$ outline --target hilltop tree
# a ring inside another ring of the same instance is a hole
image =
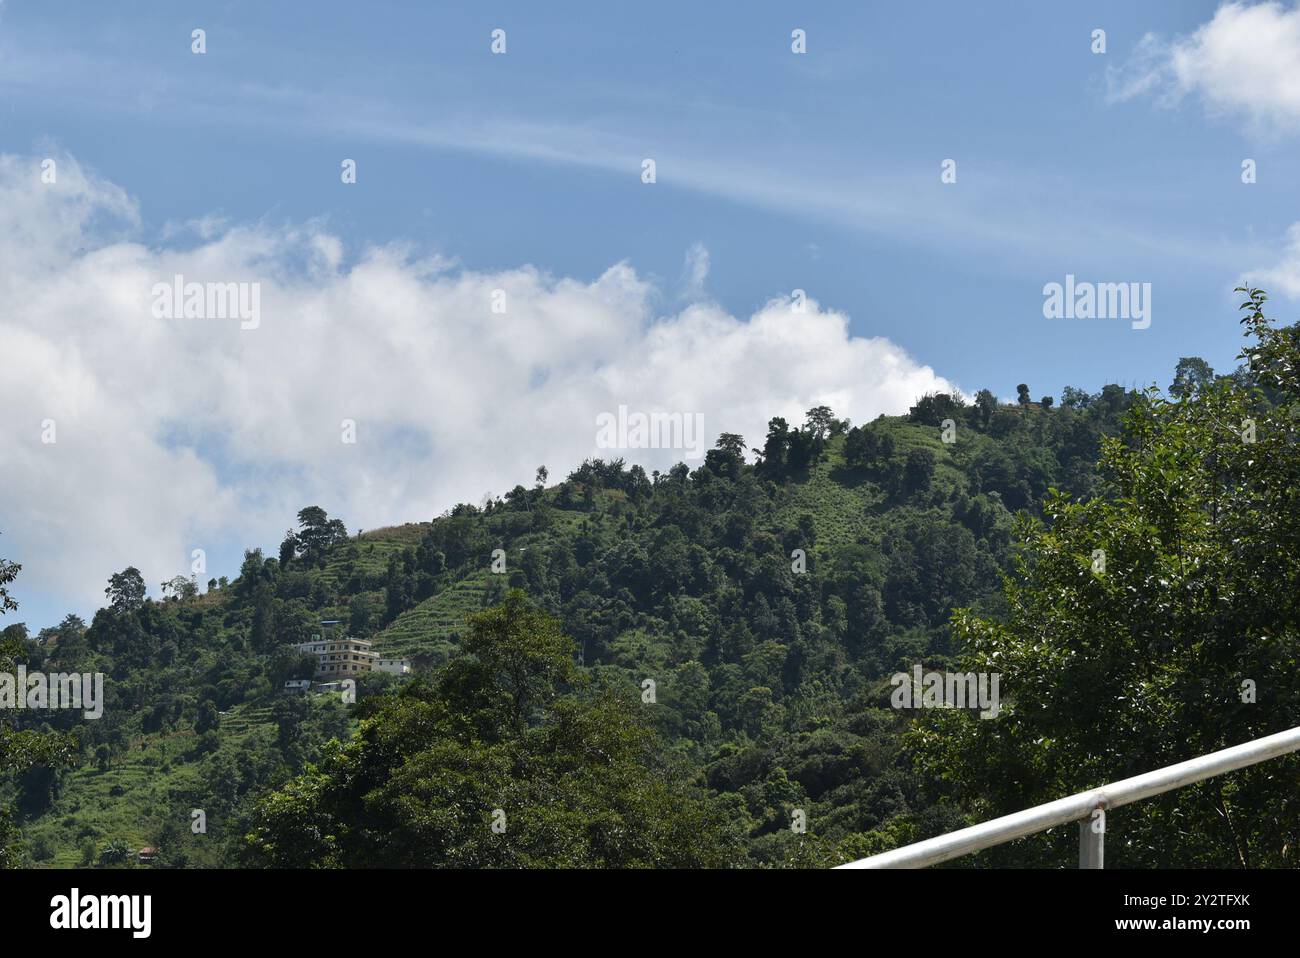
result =
[[[947,419],[955,419],[960,414],[964,404],[960,396],[943,393],[927,393],[921,397],[909,411],[909,418],[915,422],[931,426],[939,426]]]
[[[346,527],[342,521],[329,518],[325,510],[317,506],[309,506],[300,510],[297,516],[300,529],[293,537],[296,551],[308,566],[322,566],[330,549],[347,539]]]
[[[873,468],[892,459],[894,455],[894,440],[892,434],[876,425],[868,424],[852,428],[846,436],[843,452],[846,464],[855,468]]]
[[[164,598],[173,598],[179,600],[194,598],[198,593],[197,583],[192,579],[179,574],[169,579],[160,584],[160,590]]]
[[[717,476],[732,479],[738,478],[744,465],[745,442],[742,436],[732,433],[721,433],[714,449],[707,451],[705,459],[705,468]]]
[[[292,529],[286,531],[285,536],[281,544],[278,555],[278,560],[281,568],[287,569],[295,557],[297,553],[299,543],[297,535]]]
[[[1022,383],[1017,385],[1017,402],[1022,406],[1027,406],[1031,403],[1029,386],[1026,384]]]
[[[105,593],[109,600],[110,606],[115,613],[121,614],[135,611],[142,607],[147,592],[144,580],[139,570],[132,566],[111,576]]]
[[[1174,380],[1169,387],[1169,394],[1179,399],[1184,399],[1199,392],[1214,381],[1214,371],[1207,362],[1199,357],[1181,357],[1176,365]]]
[[[828,438],[837,423],[831,408],[822,404],[811,409],[806,413],[804,428],[812,433],[815,439],[820,442]]]
[[[760,467],[764,473],[777,477],[784,473],[791,429],[783,417],[774,417],[769,420],[767,437],[761,450],[754,450],[759,456]]]
[[[236,588],[241,598],[252,599],[273,586],[278,570],[278,562],[265,558],[260,548],[245,551]]]
[[[1062,406],[1071,409],[1087,409],[1094,398],[1085,390],[1070,386],[1064,386],[1062,392]]]

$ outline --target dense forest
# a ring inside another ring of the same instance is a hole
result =
[[[250,549],[235,579],[168,581],[155,599],[134,567],[111,576],[103,609],[31,635],[21,623],[4,628],[0,671],[104,672],[106,706],[97,722],[70,711],[0,713],[0,860],[7,864],[128,867],[140,846],[157,846],[156,866],[823,866],[849,860],[1300,723],[1298,652],[1300,334],[1263,318],[1264,294],[1247,290],[1243,364],[1227,376],[1185,357],[1167,389],[1073,388],[1034,401],[1026,384],[1005,404],[992,393],[920,396],[907,415],[854,424],[819,405],[798,425],[774,417],[761,441],[724,432],[699,466],[652,472],[622,459],[584,461],[554,485],[543,466],[529,485],[423,522],[352,534],[320,506],[305,507],[277,550]],[[1288,758],[1143,803],[1114,816],[1108,865],[1289,865],[1300,835],[1297,763]],[[329,619],[416,665],[414,676],[365,675],[352,705],[333,694],[286,695],[286,680],[311,677],[315,659],[294,651]],[[904,711],[890,706],[891,674],[921,667],[1001,673],[1004,705],[992,722],[962,709]],[[955,866],[1070,864],[1075,835],[1060,830],[967,859]],[[21,568],[3,563],[0,584],[10,622],[21,594]]]

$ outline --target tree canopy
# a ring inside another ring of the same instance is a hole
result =
[[[579,681],[572,644],[552,618],[529,606],[522,592],[511,591],[502,605],[474,616],[460,654],[427,680],[408,686],[367,713],[358,738],[329,750],[323,761],[258,803],[248,841],[253,861],[296,867],[440,866],[461,867],[623,867],[646,866],[693,867],[725,865],[737,859],[736,843],[719,808],[681,779],[629,697]]]
[[[1053,492],[1040,519],[1022,519],[1024,550],[1006,587],[1007,617],[958,612],[955,623],[966,669],[1002,673],[1005,705],[994,722],[943,709],[920,727],[914,741],[927,776],[947,784],[952,797],[967,796],[979,817],[1002,814],[1300,725],[1300,430],[1300,350],[1295,327],[1275,329],[1263,315],[1264,293],[1245,289],[1247,383],[1225,378],[1182,391],[1179,403],[1151,391],[1129,413],[1122,436],[1105,440],[1101,463],[1106,485],[1095,496],[1081,499]],[[1296,784],[1300,763],[1292,755],[1160,796],[1113,813],[1107,855],[1117,866],[1294,866],[1300,823]],[[1069,836],[989,854],[995,861],[1059,862]]]

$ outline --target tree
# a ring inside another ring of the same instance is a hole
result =
[[[274,628],[276,613],[276,601],[272,589],[262,584],[252,598],[253,612],[249,627],[249,638],[252,648],[260,652],[269,649],[274,641]]]
[[[843,454],[848,465],[859,468],[872,468],[890,460],[894,454],[894,440],[890,433],[874,425],[862,425],[854,428],[847,433],[843,450]]]
[[[281,568],[287,568],[295,557],[299,546],[298,539],[296,533],[291,529],[286,531],[285,536],[281,544],[278,555],[278,560]]]
[[[129,567],[124,570],[111,576],[105,593],[109,600],[110,606],[115,613],[122,614],[135,611],[142,607],[146,594],[145,582],[139,570],[134,567]]]
[[[1049,395],[1045,395],[1040,400],[1040,405],[1045,409],[1050,409],[1054,403],[1054,398]]]
[[[718,867],[736,861],[734,831],[722,809],[685,782],[676,765],[664,756],[633,695],[580,682],[573,663],[574,645],[547,616],[528,605],[522,593],[511,592],[503,605],[473,617],[463,650],[428,681],[410,682],[396,695],[373,698],[361,732],[346,744],[328,746],[324,759],[256,804],[245,843],[250,862],[291,867]]]
[[[356,636],[363,636],[369,634],[371,621],[374,609],[369,594],[361,593],[352,598],[349,605],[349,634]]]
[[[1016,386],[1018,396],[1017,401],[1022,407],[1030,405],[1030,392],[1027,384],[1021,383]]]
[[[111,866],[123,863],[129,858],[131,853],[130,848],[125,842],[119,839],[114,839],[107,843],[99,852],[99,862],[101,866]]]
[[[913,448],[909,453],[905,461],[904,474],[904,484],[907,492],[921,492],[929,489],[936,467],[936,458],[934,453],[931,449],[923,447]]]
[[[763,448],[755,451],[759,454],[763,472],[773,476],[781,476],[785,470],[787,450],[790,438],[790,427],[783,417],[774,417],[769,420],[768,431]]]
[[[828,406],[820,405],[806,411],[804,428],[810,432],[818,442],[824,441],[830,434],[836,422],[833,412]]]
[[[996,397],[989,389],[982,389],[976,394],[975,404],[981,428],[987,429],[998,406]]]
[[[280,696],[271,708],[271,717],[277,728],[277,746],[282,754],[288,753],[291,748],[299,742],[302,736],[302,725],[308,716],[310,709],[307,698],[296,696]]]
[[[1180,400],[1196,394],[1214,381],[1214,371],[1207,362],[1199,357],[1181,357],[1177,363],[1174,379],[1168,390],[1170,395]]]
[[[1084,409],[1088,407],[1093,399],[1092,395],[1085,390],[1070,386],[1065,386],[1062,391],[1062,406],[1066,408],[1079,409]]]
[[[55,768],[70,763],[79,746],[76,732],[48,732],[31,729],[17,729],[10,726],[12,710],[0,708],[0,777],[11,773],[21,775],[39,767]],[[9,808],[0,806],[0,868],[12,868],[23,864],[18,830],[13,822]],[[0,674],[7,673],[16,679],[16,669],[27,660],[26,642],[11,637],[0,639]],[[18,603],[8,595],[7,586],[14,581],[21,566],[0,558],[0,614],[18,609]]]
[[[915,422],[931,426],[941,426],[944,420],[951,418],[955,419],[965,404],[960,397],[944,393],[924,394],[909,411],[909,418]]]
[[[170,597],[177,600],[185,600],[193,598],[198,594],[197,584],[191,579],[179,574],[161,584],[160,588],[164,598]]]
[[[547,696],[554,693],[558,685],[573,678],[573,642],[560,631],[558,621],[529,606],[523,592],[512,589],[503,605],[469,617],[471,632],[462,642],[463,652],[474,657],[483,674],[483,686],[500,692],[502,712],[515,730],[521,731],[533,708],[545,704]]]
[[[1121,437],[1104,441],[1102,467],[1109,484],[1105,495],[1079,501],[1057,492],[1044,506],[1044,521],[1022,519],[1020,533],[1026,549],[1006,587],[1007,618],[995,621],[962,610],[954,618],[955,635],[964,643],[962,669],[1002,674],[1004,707],[994,722],[938,709],[915,732],[923,773],[977,799],[969,807],[979,819],[1006,813],[1300,725],[1300,686],[1293,680],[1300,660],[1300,526],[1294,491],[1300,487],[1300,444],[1291,410],[1300,399],[1300,335],[1295,327],[1274,329],[1263,315],[1264,293],[1246,289],[1249,383],[1219,380],[1170,403],[1151,390],[1131,408]],[[1169,793],[1113,815],[1107,829],[1118,838],[1107,850],[1120,866],[1272,867],[1293,865],[1300,834],[1300,808],[1293,787],[1300,761],[1291,755]],[[1047,836],[989,855],[991,862],[1058,863],[1072,838]],[[1225,424],[1255,423],[1253,443]]]
[[[411,576],[405,574],[396,555],[391,555],[387,565],[385,579],[385,623],[389,623],[410,606],[413,600],[414,585]]]
[[[245,551],[236,586],[240,598],[249,599],[257,597],[260,593],[272,587],[278,571],[278,562],[265,558],[260,548]]]
[[[319,530],[324,528],[328,522],[328,516],[325,510],[318,506],[308,506],[300,510],[296,515],[301,529]]]
[[[527,511],[530,507],[533,500],[528,491],[522,484],[518,484],[505,494],[504,501],[516,509]]]
[[[719,438],[715,448],[706,453],[705,468],[717,476],[732,479],[738,478],[744,465],[745,442],[742,436],[732,433],[722,433]]]
[[[212,700],[205,700],[199,707],[196,713],[194,721],[194,728],[197,733],[202,734],[217,729],[220,724],[220,717],[219,712]]]
[[[297,516],[300,528],[294,536],[295,546],[308,566],[323,566],[329,550],[347,539],[346,527],[339,519],[330,520],[324,509],[317,506],[309,506],[300,510]]]
[[[7,587],[14,580],[21,569],[21,565],[0,558],[0,614],[18,609],[17,603],[9,594]]]

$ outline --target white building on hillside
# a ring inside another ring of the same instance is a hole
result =
[[[312,641],[294,645],[298,651],[315,654],[318,658],[316,677],[317,681],[345,678],[354,678],[361,673],[371,671],[375,662],[380,657],[371,650],[372,643],[367,640],[348,637],[323,639],[314,635]]]
[[[327,631],[326,635],[313,635],[311,641],[294,644],[298,651],[316,655],[318,660],[315,678],[318,683],[357,677],[364,672],[379,671],[400,676],[410,674],[412,666],[410,660],[405,658],[382,658],[373,650],[371,641],[344,636],[329,637],[328,628],[340,624],[336,621],[326,621],[321,623]]]

